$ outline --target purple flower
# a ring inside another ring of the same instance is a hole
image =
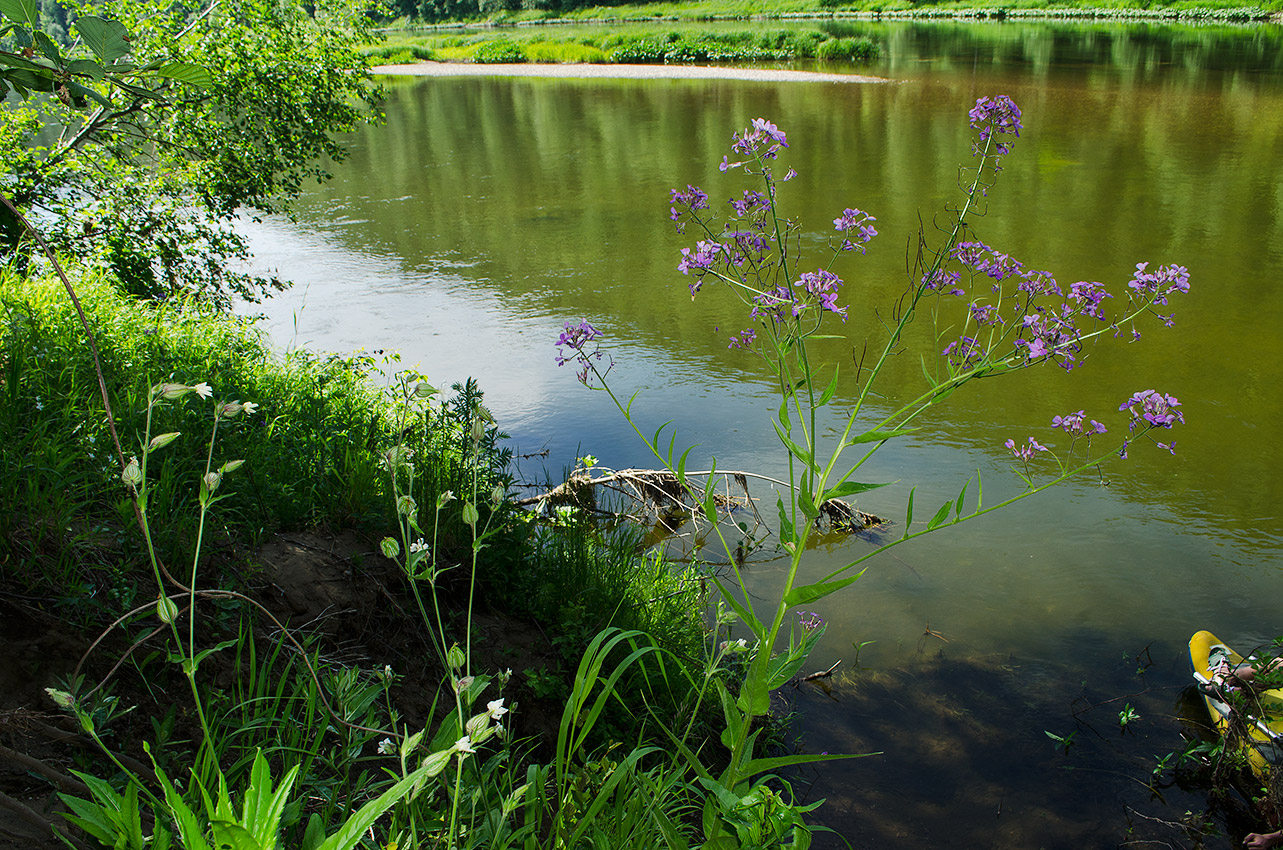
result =
[[[988,353],[974,337],[964,336],[950,344],[941,352],[942,356],[948,357],[953,365],[969,368],[979,363]]]
[[[961,297],[967,293],[959,286],[961,276],[959,272],[938,270],[932,274],[924,274],[921,282],[923,287],[933,291],[942,292]]]
[[[1143,296],[1152,299],[1152,303],[1158,305],[1167,305],[1167,296],[1173,293],[1187,293],[1189,289],[1189,273],[1185,267],[1174,265],[1163,266],[1154,272],[1148,272],[1148,262],[1138,263],[1132,280],[1127,285]]]
[[[584,318],[576,324],[573,320],[565,321],[562,332],[555,345],[557,349],[556,362],[559,367],[573,361],[581,367],[577,375],[578,380],[586,386],[592,386],[590,373],[596,372],[593,361],[599,362],[607,357],[600,349],[597,341],[604,335]],[[597,373],[599,377],[604,377],[614,366],[611,358],[605,372]]]
[[[743,217],[757,209],[767,207],[767,199],[765,195],[759,192],[748,190],[744,190],[742,199],[731,198],[728,202],[732,207],[738,217]]]
[[[1106,433],[1107,429],[1103,424],[1094,420],[1090,420],[1091,428],[1083,428],[1086,420],[1084,409],[1080,411],[1062,416],[1055,416],[1052,423],[1052,427],[1061,429],[1072,436],[1076,437],[1085,435],[1089,437],[1093,435]]]
[[[979,141],[985,142],[996,136],[1010,135],[1018,138],[1022,127],[1020,110],[1011,98],[1005,95],[1001,95],[991,98],[986,96],[978,99],[969,113],[971,127],[979,130]],[[995,149],[1000,156],[1010,152],[1010,141],[995,140]],[[973,145],[973,154],[978,154],[981,149],[979,145]]]
[[[750,348],[756,339],[756,331],[750,328],[743,331],[738,335],[730,337],[730,343],[728,348],[735,349],[745,349]]]
[[[848,308],[836,306],[837,291],[843,283],[842,279],[823,268],[816,271],[803,273],[796,284],[816,298],[822,310],[826,310],[840,316],[845,320]]]
[[[1028,270],[1020,274],[1021,280],[1017,287],[1021,291],[1028,293],[1032,296],[1050,295],[1061,296],[1062,292],[1056,281],[1049,272],[1038,270]]]
[[[750,314],[752,319],[767,318],[777,324],[783,324],[790,316],[795,317],[802,312],[803,306],[796,303],[787,287],[781,286],[773,290],[759,294],[752,299],[754,306]]]
[[[690,274],[693,269],[698,279],[689,286],[693,298],[702,284],[703,276],[715,263],[719,254],[727,251],[726,246],[720,243],[700,239],[697,243],[694,253],[688,248],[681,248],[682,257],[677,267],[683,274]]]
[[[1037,442],[1033,437],[1029,437],[1027,444],[1018,447],[1013,439],[1006,440],[1004,444],[1012,453],[1015,458],[1027,464],[1037,453],[1049,451],[1048,449]]]
[[[780,149],[788,147],[785,133],[774,124],[762,118],[754,118],[750,127],[733,136],[732,151],[748,156],[755,156],[765,159],[775,159]]]
[[[841,245],[841,249],[847,251],[857,249],[864,251],[863,246],[879,233],[870,223],[877,220],[872,216],[858,209],[848,208],[843,211],[841,216],[834,220],[835,230],[846,233],[847,237]]]
[[[817,613],[799,611],[797,613],[800,625],[806,632],[810,633],[820,628],[824,622],[823,618]]]
[[[1119,407],[1120,411],[1127,410],[1131,415],[1130,429],[1134,431],[1138,424],[1143,420],[1153,427],[1171,428],[1176,423],[1184,423],[1183,413],[1175,409],[1181,403],[1174,397],[1151,389],[1136,393]]]
[[[978,325],[1001,324],[1005,323],[1001,316],[998,314],[996,305],[981,305],[973,301],[969,306],[973,319]]]
[[[1102,321],[1105,319],[1101,304],[1105,298],[1113,297],[1105,289],[1103,285],[1097,282],[1077,282],[1070,285],[1069,299],[1081,305],[1081,312]]]

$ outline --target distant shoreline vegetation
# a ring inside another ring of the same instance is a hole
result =
[[[963,0],[959,2],[926,3],[909,0],[779,0],[770,4],[748,0],[697,0],[693,2],[664,1],[623,5],[590,5],[582,0],[394,0],[389,4],[395,17],[387,31],[427,28],[463,27],[500,28],[559,24],[700,22],[851,19],[862,20],[944,19],[1001,20],[1006,18],[1229,23],[1283,22],[1283,0],[1268,0],[1264,3],[1229,0],[1180,0],[1162,4],[1144,0],[1119,0],[1103,3],[1039,0]]]
[[[371,64],[407,64],[419,61],[466,62],[479,64],[540,63],[563,64],[684,64],[813,61],[837,63],[866,63],[880,58],[883,49],[875,37],[842,31],[842,22],[955,20],[959,21],[1058,20],[1209,24],[1246,24],[1283,21],[1283,0],[1272,0],[1270,6],[1172,4],[1164,7],[1047,5],[1046,0],[1025,0],[989,5],[914,5],[906,0],[836,5],[836,0],[794,0],[763,15],[761,4],[748,4],[738,0],[708,0],[687,4],[659,3],[629,6],[581,8],[573,11],[501,10],[488,16],[447,21],[399,17],[385,32],[386,40],[364,50]],[[817,22],[817,28],[710,30],[704,24],[745,22]],[[503,0],[510,3],[571,3],[575,0]],[[545,26],[574,27],[570,32],[551,33]],[[467,0],[485,7],[493,0]],[[631,25],[624,32],[617,28],[620,22]]]

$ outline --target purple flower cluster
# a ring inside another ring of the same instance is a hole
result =
[[[763,193],[744,189],[742,199],[730,198],[729,202],[737,217],[744,217],[759,209],[763,209],[768,206],[767,198]]]
[[[733,349],[744,349],[751,348],[752,344],[756,341],[756,330],[749,328],[743,331],[738,335],[730,337],[728,348]]]
[[[1147,422],[1150,426],[1170,429],[1176,423],[1184,423],[1183,413],[1175,409],[1181,404],[1175,397],[1152,390],[1145,390],[1135,394],[1119,407],[1120,411],[1127,410],[1131,415],[1130,429],[1134,431],[1142,421]]]
[[[597,342],[604,334],[585,319],[576,323],[572,320],[567,320],[556,343],[557,352],[556,359],[557,366],[563,366],[570,362],[576,362],[581,367],[577,374],[578,380],[586,386],[592,386],[590,373],[597,372],[592,361],[601,361],[607,356],[601,350]],[[611,359],[604,373],[599,373],[602,377],[614,367]]]
[[[960,285],[961,276],[960,272],[954,271],[937,270],[933,273],[925,273],[920,282],[925,289],[961,297],[966,295],[966,291]]]
[[[1029,437],[1026,445],[1018,446],[1013,439],[1006,440],[1004,445],[1009,449],[1015,458],[1027,464],[1038,453],[1045,452],[1049,450],[1037,442],[1033,437]]]
[[[732,150],[742,155],[764,159],[774,159],[778,157],[780,149],[788,147],[786,136],[775,124],[762,118],[754,118],[749,128],[733,135]],[[732,163],[724,158],[721,170],[725,171],[743,164],[742,162]]]
[[[799,611],[797,613],[799,620],[799,625],[808,633],[814,632],[824,624],[824,620],[818,613]]]
[[[948,359],[956,366],[968,368],[978,365],[984,358],[988,352],[974,337],[964,336],[958,340],[949,344],[940,354]]]
[[[681,220],[687,213],[691,213],[708,208],[708,195],[699,188],[688,184],[685,191],[674,189],[670,190],[670,220],[674,221],[678,233],[684,232],[684,225]]]
[[[845,321],[847,314],[847,307],[837,307],[836,302],[838,290],[843,283],[842,279],[824,269],[817,269],[814,273],[808,272],[801,275],[798,282],[799,286],[816,299],[820,308],[838,315]]]
[[[863,253],[867,249],[863,247],[879,232],[870,224],[877,219],[860,209],[846,208],[841,216],[834,220],[835,231],[846,233],[846,237],[841,244],[841,250],[848,251],[858,249]]]
[[[993,137],[995,151],[1000,155],[1007,155],[1011,149],[1011,142],[1000,137],[1008,135],[1018,138],[1022,128],[1021,119],[1021,111],[1011,98],[1005,95],[1000,95],[992,98],[986,96],[978,99],[974,108],[969,111],[970,126],[979,130],[979,142],[988,142]],[[973,144],[973,155],[980,153],[983,148],[978,144]]]
[[[1084,314],[1102,321],[1106,320],[1102,305],[1104,299],[1113,297],[1100,282],[1077,282],[1070,285],[1069,299],[1080,305],[1080,311]]]
[[[1057,415],[1053,418],[1052,427],[1061,429],[1073,437],[1085,436],[1090,437],[1094,435],[1107,433],[1106,427],[1101,423],[1095,420],[1090,420],[1090,427],[1084,427],[1087,420],[1084,409],[1062,416]]]
[[[950,254],[963,266],[978,274],[983,274],[998,282],[1016,274],[1023,274],[1023,264],[1006,254],[997,251],[984,243],[967,241],[958,243]],[[1033,275],[1044,274],[1040,272],[1029,272]]]
[[[1152,299],[1152,303],[1158,305],[1167,305],[1167,295],[1174,293],[1187,293],[1189,289],[1189,272],[1184,266],[1170,265],[1162,266],[1154,272],[1148,272],[1148,262],[1138,263],[1134,275],[1128,286],[1143,296]]]

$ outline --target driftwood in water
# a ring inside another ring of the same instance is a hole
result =
[[[674,473],[668,470],[628,469],[609,472],[593,477],[595,467],[574,469],[565,482],[542,493],[515,501],[520,506],[550,504],[556,506],[572,506],[587,510],[599,510],[595,488],[604,487],[617,491],[641,505],[650,505],[661,511],[675,510],[694,515],[701,510],[699,494],[685,487]],[[821,503],[816,523],[827,520],[832,530],[849,534],[858,534],[881,526],[886,520],[858,509],[839,499],[833,498]],[[714,496],[715,504],[721,508],[744,506],[757,510],[748,488],[748,477],[757,478],[778,486],[789,487],[786,482],[751,473],[725,471],[718,473],[733,481],[744,494],[743,500],[719,493]],[[691,472],[688,476],[707,476],[715,473],[707,472]]]

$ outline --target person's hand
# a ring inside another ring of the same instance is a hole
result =
[[[1268,850],[1278,845],[1283,839],[1283,831],[1264,834],[1251,833],[1244,838],[1244,847],[1248,850]]]

